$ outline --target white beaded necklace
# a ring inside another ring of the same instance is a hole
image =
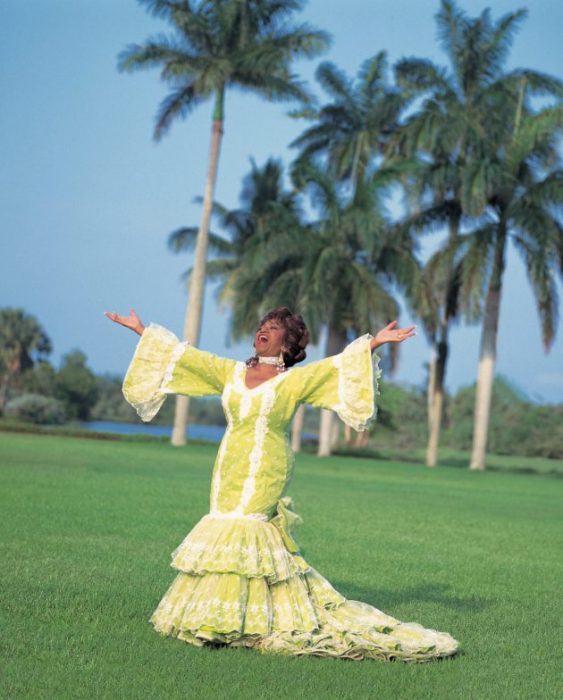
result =
[[[280,360],[279,356],[258,356],[258,361],[260,364],[277,365],[279,364]]]

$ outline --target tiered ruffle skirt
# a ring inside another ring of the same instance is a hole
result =
[[[179,572],[149,620],[157,631],[195,645],[216,644],[251,647],[259,650],[299,655],[329,656],[359,660],[364,659],[423,661],[455,655],[459,645],[450,634],[425,628],[418,623],[403,623],[368,604],[346,599],[300,556],[287,527],[288,510],[282,506],[274,519],[266,522],[247,518],[221,519],[205,516],[172,554],[172,566]]]

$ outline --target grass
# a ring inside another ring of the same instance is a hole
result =
[[[0,689],[1,698],[136,698],[359,698],[428,699],[560,698],[561,598],[563,481],[557,478],[440,468],[432,470],[413,465],[338,456],[323,460],[307,455],[300,456],[290,491],[305,522],[296,535],[308,560],[347,597],[371,603],[394,616],[450,632],[462,643],[463,654],[455,659],[416,665],[260,655],[249,650],[199,649],[156,635],[147,620],[174,576],[168,556],[208,508],[209,476],[216,448],[199,445],[177,450],[160,443],[111,442],[0,432],[0,471],[2,619]]]
[[[535,456],[486,454],[486,470],[508,473],[523,474],[531,474],[563,478],[563,460]],[[333,453],[338,455],[381,460],[388,460],[423,465],[425,464],[426,448],[382,448],[370,447],[366,448],[340,447]],[[438,465],[448,467],[467,469],[470,461],[470,452],[462,450],[455,450],[451,448],[441,447],[438,456]],[[314,454],[317,450],[313,448],[309,451]]]

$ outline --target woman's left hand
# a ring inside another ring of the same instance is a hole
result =
[[[410,326],[403,328],[396,328],[398,322],[395,320],[390,323],[378,332],[371,341],[371,348],[372,350],[386,343],[398,343],[402,342],[408,338],[416,335],[415,330],[416,326]]]

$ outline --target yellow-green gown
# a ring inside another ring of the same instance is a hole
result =
[[[302,403],[334,410],[347,425],[363,431],[376,416],[380,357],[370,351],[370,334],[358,338],[337,355],[291,369],[249,390],[245,383],[246,364],[194,348],[158,324],[151,323],[142,334],[124,379],[123,394],[144,421],[151,421],[169,393],[193,396],[221,395],[228,426],[219,448],[212,475],[210,509],[173,552],[171,565],[178,573],[150,619],[157,631],[196,645],[220,643],[288,654],[329,656],[359,659],[422,661],[454,655],[459,645],[449,634],[425,628],[416,623],[403,623],[368,604],[346,599],[302,557],[290,530],[301,519],[291,510],[292,502],[285,494],[293,471],[293,455],[288,442],[288,430],[296,408]]]

